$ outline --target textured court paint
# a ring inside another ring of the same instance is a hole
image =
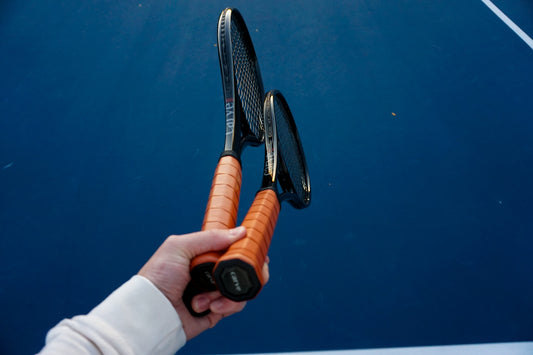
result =
[[[495,5],[489,0],[482,0],[483,3],[497,16],[512,30],[533,50],[533,39],[530,37],[506,15]]]

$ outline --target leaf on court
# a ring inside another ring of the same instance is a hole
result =
[[[390,114],[394,117],[396,117],[397,116],[395,112],[393,112]]]

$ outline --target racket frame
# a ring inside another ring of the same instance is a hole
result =
[[[253,79],[258,87],[258,92],[262,103],[264,98],[264,91],[261,74],[257,58],[249,32],[242,16],[238,10],[233,8],[226,8],[220,15],[217,28],[217,43],[224,98],[225,124],[225,135],[224,150],[220,156],[210,193],[202,227],[202,230],[215,229],[228,229],[235,228],[240,194],[242,171],[240,155],[246,145],[257,146],[263,142],[264,134],[260,129],[257,136],[250,127],[250,122],[255,119],[259,120],[259,127],[262,128],[261,117],[247,117],[243,109],[243,104],[240,98],[235,66],[234,49],[235,44],[232,40],[233,20],[236,29],[247,54],[255,75]],[[185,293],[184,298],[186,304],[193,315],[202,316],[209,312],[199,314],[193,311],[190,304],[194,295],[203,292],[215,290],[216,286],[212,276],[213,269],[222,252],[209,252],[196,257],[191,263],[191,282]]]

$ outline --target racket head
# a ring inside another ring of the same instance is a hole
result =
[[[286,200],[294,207],[298,209],[302,209],[308,207],[311,202],[311,186],[309,172],[301,140],[292,114],[286,100],[280,92],[276,90],[272,90],[266,94],[264,109],[264,117],[271,117],[275,133],[277,150],[276,154],[277,158],[275,170],[273,177],[279,184],[280,189],[278,192],[280,202]]]
[[[233,8],[225,8],[219,17],[217,42],[225,103],[226,127],[225,152],[233,151],[238,156],[242,148],[247,144],[254,146],[262,144],[264,137],[264,126],[263,113],[264,91],[262,78],[255,50],[249,32],[242,16],[238,10]]]

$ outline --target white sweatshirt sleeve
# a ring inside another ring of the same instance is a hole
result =
[[[39,354],[43,355],[60,354],[140,354],[173,354],[186,343],[186,337],[179,316],[167,298],[146,278],[136,275],[116,290],[88,314],[63,320],[48,332],[46,339],[46,344]]]

